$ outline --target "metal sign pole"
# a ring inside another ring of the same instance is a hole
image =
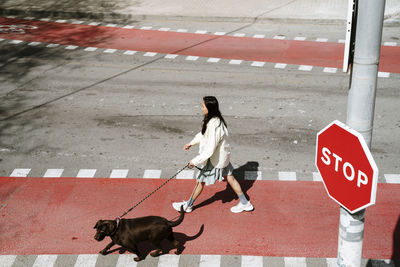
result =
[[[374,112],[378,70],[384,16],[385,0],[363,0],[357,1],[358,8],[354,59],[352,67],[352,81],[348,99],[347,119],[346,124],[355,130],[362,134],[369,148],[371,147]],[[339,239],[338,246],[338,266],[361,266],[362,249],[364,228],[365,209],[354,214],[351,214],[341,206],[340,213]]]

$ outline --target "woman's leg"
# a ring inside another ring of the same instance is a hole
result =
[[[201,193],[203,189],[205,184],[204,182],[200,182],[196,181],[196,184],[193,190],[191,197],[193,200],[193,201],[197,199],[197,198]]]
[[[237,181],[233,175],[228,175],[226,179],[229,184],[237,195],[239,196],[243,194],[243,192],[240,185]]]

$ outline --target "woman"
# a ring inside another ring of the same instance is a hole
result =
[[[231,212],[235,213],[239,213],[243,211],[252,211],[254,208],[250,202],[243,193],[240,185],[232,174],[233,170],[233,166],[230,162],[230,148],[226,139],[228,135],[227,125],[220,112],[217,99],[213,96],[205,96],[203,100],[201,109],[204,115],[201,132],[196,135],[192,141],[184,146],[184,150],[188,150],[194,145],[199,145],[199,155],[192,159],[189,164],[190,168],[201,164],[204,166],[197,176],[197,181],[192,194],[189,200],[181,202],[175,202],[172,204],[173,208],[179,211],[182,205],[186,212],[191,212],[194,202],[201,193],[205,185],[210,185],[215,183],[215,181],[227,181],[239,198],[240,202],[235,206],[231,208]]]

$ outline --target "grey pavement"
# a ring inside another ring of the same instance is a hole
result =
[[[189,19],[194,20],[250,22],[257,20],[309,21],[320,21],[342,23],[346,20],[348,1],[344,0],[254,0],[250,1],[234,0],[193,0],[189,1],[173,0],[88,0],[84,1],[72,0],[2,0],[0,4],[0,15],[10,15],[44,17],[53,17],[99,19],[112,21],[119,20],[130,21],[147,19],[154,20],[160,19],[181,20]],[[386,0],[385,20],[389,20],[400,15],[400,0]]]

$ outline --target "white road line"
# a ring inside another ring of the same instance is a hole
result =
[[[69,45],[65,47],[65,49],[70,50],[74,50],[78,48],[78,46],[70,45]]]
[[[239,37],[243,37],[247,34],[243,33],[236,33],[232,36]]]
[[[93,178],[96,172],[96,169],[80,169],[76,177],[79,178]]]
[[[215,32],[214,35],[216,35],[221,36],[226,34],[226,32]]]
[[[397,46],[397,42],[384,42],[384,46]]]
[[[161,31],[168,31],[171,29],[169,28],[161,28],[157,30]]]
[[[195,171],[193,170],[183,170],[183,171],[179,173],[176,177],[178,179],[193,179],[194,177]]]
[[[273,39],[277,39],[282,40],[286,38],[287,37],[280,35],[276,35],[278,36],[274,36]]]
[[[46,22],[50,21],[50,18],[42,18],[38,20]]]
[[[245,171],[244,175],[244,179],[247,180],[262,180],[262,172],[260,171]]]
[[[313,181],[322,181],[322,178],[319,172],[314,172],[312,173],[313,177]]]
[[[149,30],[152,29],[152,26],[144,26],[139,29],[145,30]]]
[[[254,61],[251,65],[252,66],[259,67],[263,67],[265,64],[265,62]]]
[[[88,47],[83,50],[86,51],[92,52],[97,50],[99,48],[93,47]]]
[[[109,27],[118,27],[118,25],[116,24],[111,24],[111,23],[104,26]]]
[[[265,38],[265,35],[259,34],[255,34],[257,35],[253,35],[253,38]]]
[[[157,55],[157,53],[152,52],[148,52],[143,55],[144,56],[149,57],[153,57]]]
[[[338,266],[337,259],[338,258],[326,258],[327,266],[328,267],[336,267]]]
[[[318,38],[317,37],[316,42],[328,42],[328,39],[326,38]]]
[[[400,174],[384,174],[384,177],[387,183],[391,183],[398,184],[400,183]]]
[[[0,261],[1,267],[11,267],[13,264],[17,256],[18,255],[0,255]]]
[[[0,38],[0,42],[5,40],[6,39]]]
[[[220,267],[221,259],[221,255],[201,255],[200,260],[199,267]]]
[[[101,24],[102,23],[96,22],[92,22],[87,25],[93,26],[97,26]]]
[[[110,175],[110,178],[126,178],[128,174],[129,169],[113,169]]]
[[[287,67],[287,64],[282,63],[279,63],[275,64],[274,68],[281,69],[283,69]]]
[[[102,52],[104,53],[114,53],[118,50],[116,49],[107,49]]]
[[[167,56],[166,54],[164,58],[170,59],[174,59],[179,56],[176,54],[167,54]]]
[[[179,262],[180,256],[178,255],[171,254],[167,254],[159,257],[158,265],[156,266],[161,267],[172,267],[176,266],[177,267],[179,266]]]
[[[97,261],[98,255],[96,254],[80,254],[77,259],[75,263],[74,267],[95,267]]]
[[[137,53],[137,51],[129,50],[126,51],[122,54],[129,55],[133,55]]]
[[[177,32],[188,32],[188,30],[186,29],[178,29]]]
[[[131,25],[127,25],[121,28],[128,29],[132,29],[135,27]]]
[[[27,44],[30,46],[37,46],[41,44],[41,42],[31,42]]]
[[[345,40],[344,39],[340,39],[339,38],[338,43],[345,43]]]
[[[337,73],[337,68],[335,68],[325,67],[323,70],[323,72],[330,73]]]
[[[118,260],[116,266],[117,267],[137,267],[137,261],[136,263],[133,259],[133,255],[131,254],[126,254],[122,255],[123,254],[119,255]]]
[[[306,262],[306,258],[300,257],[284,257],[285,267],[305,267],[307,266]]]
[[[390,77],[390,73],[386,72],[378,72],[378,77],[383,78],[389,78]]]
[[[63,20],[59,19],[61,20],[57,20],[54,22],[59,23],[66,23],[67,21],[68,20]]]
[[[241,266],[244,267],[263,267],[263,257],[261,256],[241,256]]]
[[[307,40],[306,39],[306,37],[305,37],[299,36],[301,37],[295,37],[294,40],[301,41]]]
[[[284,181],[296,181],[296,172],[279,172],[279,180]]]
[[[205,34],[208,32],[204,30],[198,30],[194,33],[199,34]]]
[[[184,59],[186,60],[191,61],[195,61],[200,57],[196,56],[188,56]]]
[[[54,48],[59,46],[61,45],[57,44],[51,43],[52,44],[48,44],[46,47],[50,48]]]
[[[57,258],[58,255],[38,255],[32,267],[50,267],[54,266],[55,262],[56,262]]]
[[[71,24],[80,24],[84,23],[84,21],[72,21]]]
[[[144,178],[160,178],[161,176],[161,170],[145,170],[143,177]]]
[[[57,177],[61,177],[62,173],[63,173],[64,169],[47,169],[47,170],[43,177],[50,177],[54,178]]]
[[[19,44],[23,42],[22,40],[12,40],[11,39],[10,44]]]
[[[231,60],[230,59],[229,64],[236,65],[240,65],[243,61],[244,60]]]
[[[32,169],[28,169],[16,168],[18,169],[14,169],[10,176],[11,177],[27,177],[29,173],[31,170]]]
[[[298,70],[305,71],[311,71],[313,68],[313,66],[306,65],[303,65],[299,66]]]
[[[209,58],[207,61],[207,62],[216,63],[220,61],[220,58]]]

